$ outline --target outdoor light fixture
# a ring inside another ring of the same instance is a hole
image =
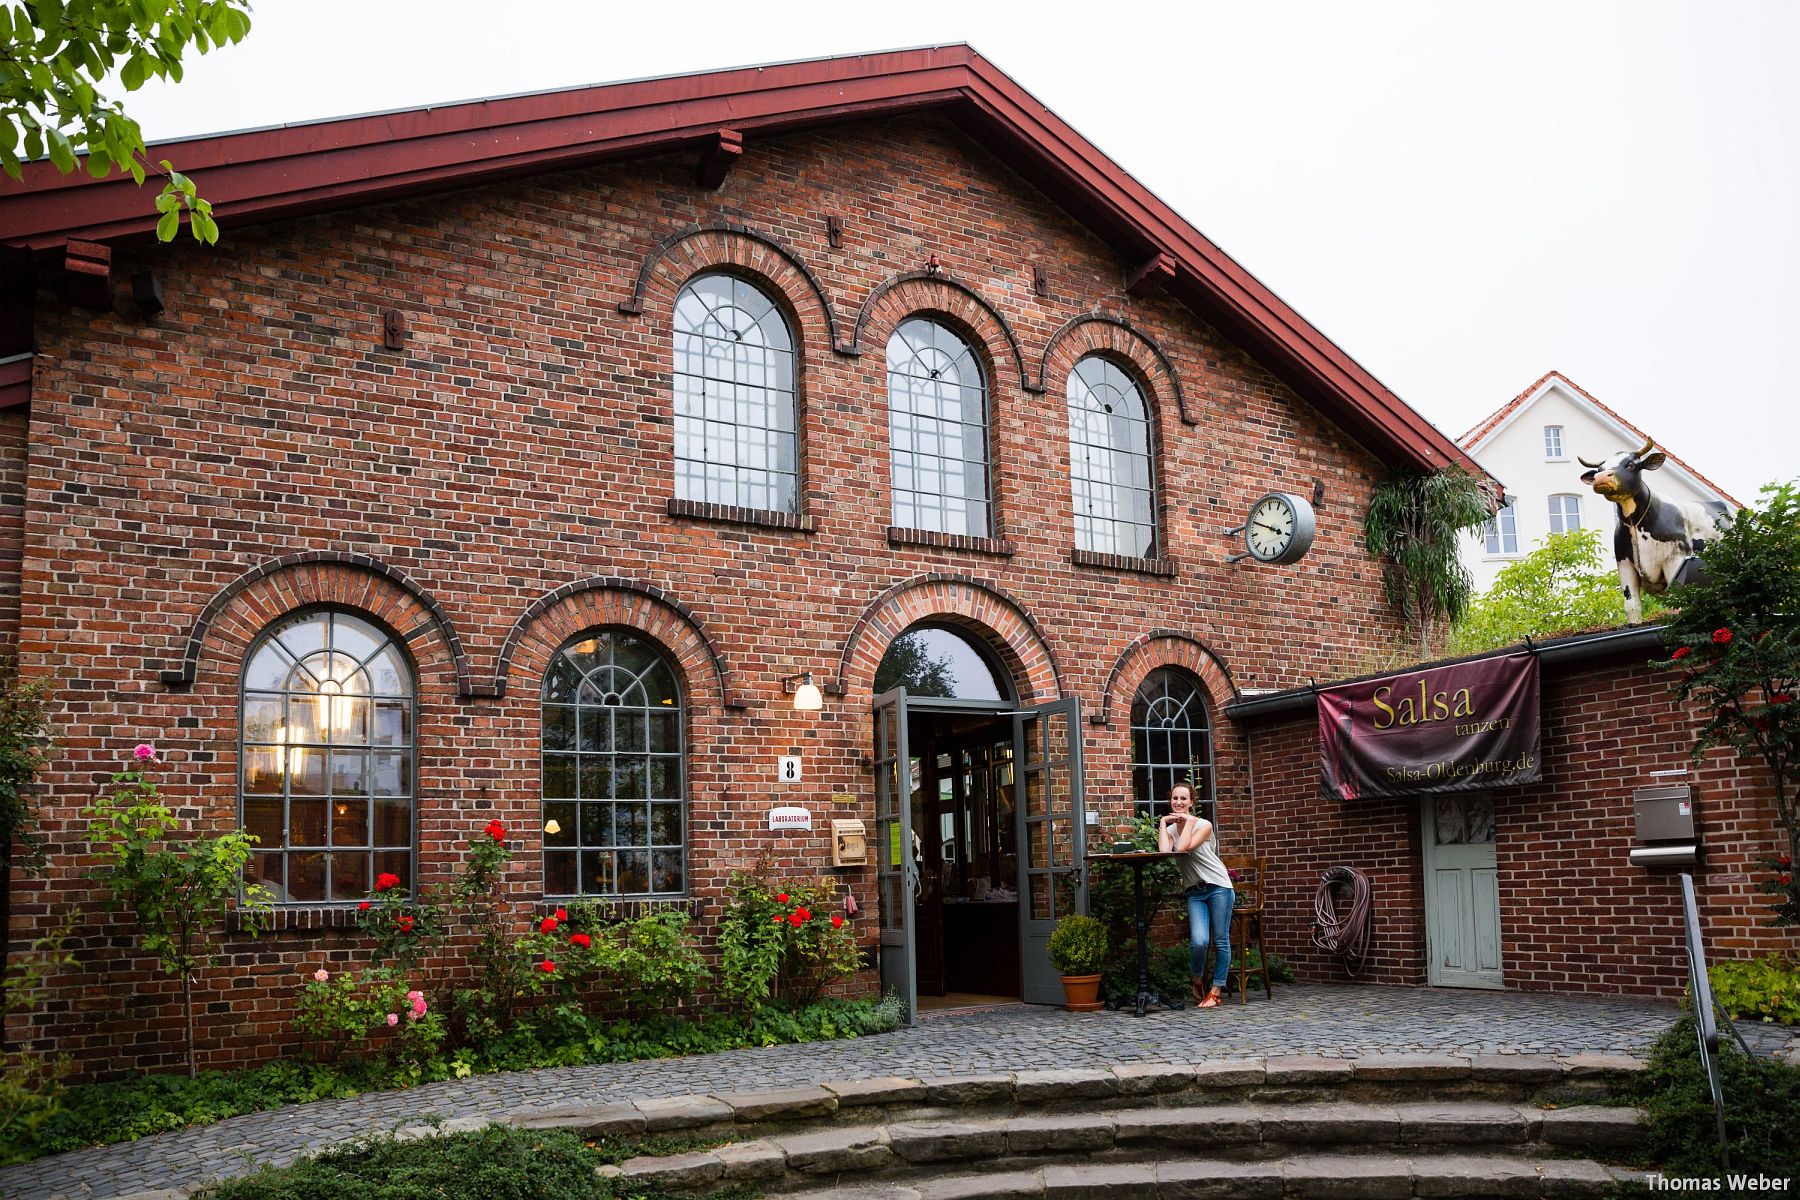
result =
[[[801,672],[796,674],[783,677],[781,683],[783,691],[794,696],[794,708],[798,711],[820,711],[824,705],[820,688],[814,683],[810,672]]]
[[[561,833],[561,827],[558,821],[553,818],[546,822],[543,828],[543,832],[550,835],[555,835]]]

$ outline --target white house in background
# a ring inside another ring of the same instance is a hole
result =
[[[1600,460],[1617,451],[1638,449],[1649,436],[1557,371],[1551,371],[1457,440],[1459,445],[1505,488],[1510,504],[1500,510],[1479,535],[1465,537],[1462,557],[1479,593],[1490,588],[1501,569],[1541,545],[1548,534],[1580,528],[1600,528],[1608,567],[1612,565],[1610,535],[1616,522],[1615,508],[1580,480],[1585,469],[1576,459]],[[1668,455],[1665,465],[1648,477],[1656,493],[1675,499],[1723,502],[1735,510],[1742,505],[1687,464],[1660,439],[1656,445]]]

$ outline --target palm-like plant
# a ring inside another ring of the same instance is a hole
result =
[[[1439,625],[1460,619],[1473,593],[1472,580],[1460,561],[1458,540],[1463,531],[1477,529],[1491,514],[1491,503],[1480,480],[1454,465],[1431,474],[1396,476],[1375,487],[1365,519],[1365,547],[1380,559],[1385,594],[1415,633],[1420,654],[1429,655]]]

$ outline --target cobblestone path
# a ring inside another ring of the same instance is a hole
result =
[[[1314,1054],[1345,1058],[1374,1053],[1530,1054],[1639,1053],[1677,1016],[1671,1003],[1585,996],[1384,987],[1307,985],[1276,988],[1276,998],[1208,1011],[1155,1012],[1141,1020],[1124,1013],[1075,1014],[1029,1005],[930,1017],[906,1031],[855,1040],[741,1050],[686,1058],[483,1076],[282,1109],[128,1143],[59,1155],[0,1171],[0,1195],[19,1200],[117,1196],[145,1190],[189,1188],[206,1179],[246,1173],[259,1163],[282,1163],[328,1145],[434,1118],[489,1117],[570,1103],[680,1095],[895,1075],[923,1077],[1149,1062],[1191,1062],[1258,1055]]]

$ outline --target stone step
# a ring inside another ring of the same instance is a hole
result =
[[[1126,1064],[1102,1070],[1035,1071],[988,1075],[927,1078],[895,1077],[827,1082],[811,1086],[679,1096],[618,1103],[609,1096],[565,1096],[559,1104],[515,1113],[508,1120],[521,1127],[569,1127],[592,1137],[651,1135],[676,1131],[760,1133],[763,1129],[931,1118],[953,1113],[1116,1109],[1141,1106],[1403,1100],[1575,1101],[1603,1098],[1612,1084],[1643,1067],[1638,1059],[1609,1056],[1505,1056],[1374,1055],[1353,1059],[1294,1056],[1221,1060],[1181,1064]]]
[[[839,1183],[784,1193],[783,1200],[1276,1200],[1292,1197],[1325,1200],[1383,1200],[1416,1197],[1595,1197],[1648,1192],[1652,1175],[1578,1159],[1527,1159],[1472,1155],[1360,1155],[1308,1154],[1275,1161],[1243,1162],[1177,1157],[1139,1163],[1080,1163],[1027,1168],[920,1174],[899,1182]]]
[[[630,1183],[692,1193],[723,1184],[760,1183],[776,1191],[843,1174],[900,1175],[969,1161],[1041,1171],[1046,1181],[1066,1166],[1110,1166],[1133,1178],[1155,1169],[1158,1158],[1199,1151],[1244,1165],[1268,1167],[1280,1160],[1326,1150],[1358,1162],[1407,1162],[1393,1154],[1449,1155],[1476,1146],[1490,1158],[1515,1161],[1559,1147],[1606,1150],[1630,1148],[1639,1139],[1641,1115],[1635,1109],[1583,1106],[1545,1111],[1529,1104],[1418,1102],[1414,1103],[1210,1104],[1009,1115],[967,1115],[942,1119],[842,1125],[784,1133],[674,1156],[636,1158],[602,1172]]]

